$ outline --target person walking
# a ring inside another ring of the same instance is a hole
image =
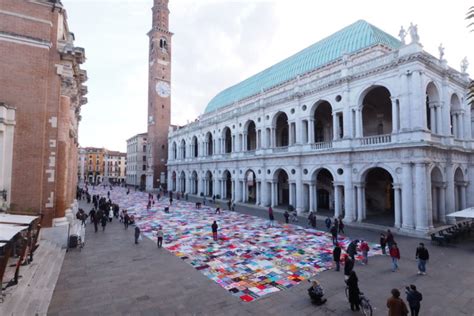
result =
[[[425,247],[424,243],[420,243],[416,250],[416,258],[418,261],[418,275],[426,275],[426,264],[429,259],[429,253],[427,249]]]
[[[162,247],[162,243],[164,234],[162,230],[162,228],[163,227],[159,226],[157,232],[157,247],[160,248]]]
[[[215,214],[219,214],[220,215],[221,214],[221,210],[219,205],[218,203],[215,211]]]
[[[317,222],[317,218],[315,214],[312,211],[311,214],[310,223],[313,229],[316,229]]]
[[[349,296],[349,300],[350,306],[352,311],[359,311],[360,309],[360,299],[359,297],[360,291],[358,287],[358,279],[356,274],[355,271],[351,271],[347,280],[346,281],[347,287],[348,285]]]
[[[94,208],[92,208],[89,213],[90,221],[91,224],[93,224],[96,212]]]
[[[325,220],[325,224],[328,231],[330,231],[332,222],[330,218],[331,217],[327,217]]]
[[[368,253],[370,249],[368,243],[366,241],[362,240],[360,245],[360,249],[362,253],[363,259],[362,263],[365,265],[369,264],[368,263]]]
[[[346,253],[355,261],[355,256],[357,253],[357,246],[359,242],[359,240],[355,239],[357,240],[354,240],[348,245]]]
[[[124,214],[124,228],[127,229],[128,229],[130,218],[130,217],[127,211],[125,209]]]
[[[400,253],[396,243],[394,243],[390,249],[389,252],[392,259],[392,272],[394,272],[399,269],[398,264],[399,259],[400,261]]]
[[[339,220],[339,234],[345,234],[344,229],[345,226],[341,217]]]
[[[274,216],[272,207],[270,206],[268,210],[269,220],[269,226],[272,227],[274,226]]]
[[[95,212],[92,219],[93,221],[95,234],[96,232],[97,234],[99,221],[98,217],[98,214],[96,213]]]
[[[335,224],[331,229],[330,232],[331,232],[332,240],[333,244],[335,245],[338,241],[337,234],[338,230]]]
[[[217,223],[216,222],[215,220],[211,226],[212,230],[213,238],[214,241],[217,241],[218,237],[217,233],[218,227]]]
[[[392,289],[391,292],[392,296],[387,300],[387,308],[389,309],[388,314],[388,316],[399,316],[408,315],[408,311],[407,307],[405,303],[400,297],[400,293],[398,289]]]
[[[105,229],[105,228],[107,224],[108,219],[106,215],[105,217],[105,213],[101,218],[101,225],[104,233]]]
[[[380,236],[380,244],[383,256],[384,255],[386,255],[386,237],[384,233],[381,233]]]
[[[284,216],[286,225],[287,224],[289,223],[289,216],[290,216],[287,209],[286,211],[285,209]]]
[[[109,210],[108,215],[109,222],[112,222],[113,216],[114,215],[113,211],[113,207],[111,206]]]
[[[410,308],[410,314],[413,316],[418,316],[420,310],[422,298],[423,298],[421,293],[417,290],[416,286],[412,284],[408,287],[406,287],[406,299]]]
[[[336,243],[334,248],[333,251],[333,259],[335,263],[336,267],[335,271],[340,271],[340,265],[341,249],[338,243]]]
[[[395,243],[393,234],[392,234],[390,229],[388,229],[387,232],[386,238],[386,242],[388,246],[389,250],[390,250],[393,244]]]
[[[350,275],[353,270],[354,265],[354,261],[350,256],[346,255],[344,257],[344,277],[346,281],[348,279]]]
[[[138,244],[138,242],[140,235],[140,227],[139,229],[138,225],[135,226],[134,234],[135,240],[135,244]]]

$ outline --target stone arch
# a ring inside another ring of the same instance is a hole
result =
[[[256,203],[257,185],[256,178],[256,174],[252,169],[248,169],[245,173],[245,178],[246,192],[247,202],[254,204]]]
[[[458,211],[464,209],[466,206],[466,187],[467,185],[466,178],[463,171],[461,167],[460,166],[455,169],[454,177],[455,193],[454,191],[455,197],[455,210]]]
[[[244,134],[246,138],[246,148],[243,150],[250,151],[256,150],[257,146],[257,134],[256,125],[254,121],[250,120],[244,125],[244,129],[245,133]]]
[[[285,147],[289,145],[289,128],[288,117],[286,113],[284,112],[278,112],[274,117],[273,121],[273,125],[275,129],[275,147]]]
[[[392,133],[392,106],[390,90],[384,86],[378,85],[376,86],[372,86],[364,91],[361,96],[362,118],[362,132],[364,137],[388,134]]]
[[[312,131],[314,134],[314,140],[316,143],[321,142],[325,142],[333,140],[333,122],[332,111],[333,113],[332,105],[328,101],[324,100],[320,100],[314,104],[311,112],[314,123],[314,130]]]
[[[225,127],[222,132],[224,150],[222,151],[225,153],[231,153],[232,151],[232,135],[231,130],[229,127]]]
[[[274,173],[273,179],[276,181],[276,205],[281,206],[289,205],[290,201],[290,190],[289,175],[285,169],[281,168],[278,168]]]
[[[463,138],[463,112],[461,103],[460,99],[456,93],[451,94],[450,103],[450,111],[451,129],[451,133],[454,137],[459,139]]]
[[[175,161],[177,158],[177,144],[175,140],[172,144],[172,156]]]
[[[191,194],[196,195],[198,194],[198,184],[199,178],[198,180],[198,175],[197,171],[194,170],[191,175]]]
[[[180,158],[182,159],[186,158],[186,142],[184,138],[181,141],[180,145],[180,149],[181,153]]]
[[[364,220],[388,226],[393,226],[395,221],[394,188],[393,190],[394,178],[390,171],[382,167],[376,166],[364,171],[362,175],[362,203],[359,215],[362,217],[357,220]]]
[[[212,197],[214,192],[213,187],[213,175],[211,171],[209,170],[208,170],[205,175],[204,182],[204,195],[211,197]]]
[[[312,193],[316,195],[315,201],[313,207],[316,212],[328,213],[328,214],[334,210],[334,185],[335,177],[333,172],[329,169],[325,167],[321,167],[313,171],[312,176],[312,180],[315,185],[315,192]]]
[[[225,199],[230,200],[232,199],[232,174],[230,171],[226,169],[222,174],[222,180],[224,183],[222,189],[223,187],[223,192],[221,192],[221,199]]]
[[[180,190],[182,193],[186,192],[186,174],[184,170],[182,171],[181,172],[179,177],[180,185]]]
[[[434,165],[431,169],[429,175],[430,173],[431,185],[431,197],[432,221],[437,222],[441,222],[445,223],[445,196],[443,175],[441,170],[438,166]]]
[[[437,111],[441,111],[439,100],[440,100],[439,95],[439,91],[437,87],[433,81],[430,81],[426,87],[426,114],[427,128],[433,132],[440,133],[440,126],[438,126]]]
[[[177,185],[177,178],[176,171],[174,171],[172,172],[171,181],[171,189],[172,191],[176,191]]]
[[[213,141],[213,137],[211,132],[207,132],[205,139],[206,152],[207,156],[212,156],[213,154],[213,150],[214,146]]]
[[[197,158],[198,157],[199,149],[199,145],[197,136],[193,136],[192,141],[192,156],[193,158]]]

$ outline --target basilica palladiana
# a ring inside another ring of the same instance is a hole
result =
[[[461,62],[461,72],[447,66],[442,45],[436,57],[423,50],[416,25],[400,30],[398,39],[363,20],[354,23],[255,75],[222,91],[211,100],[202,114],[194,123],[169,130],[168,181],[170,189],[196,196],[215,196],[219,199],[250,204],[264,208],[293,206],[299,214],[312,211],[324,216],[343,216],[346,222],[379,223],[408,232],[423,233],[450,220],[446,214],[474,205],[474,175],[471,109],[466,99],[469,78],[466,72],[467,60]]]

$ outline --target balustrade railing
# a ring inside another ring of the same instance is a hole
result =
[[[332,141],[327,141],[325,142],[320,142],[312,144],[311,147],[314,150],[318,150],[331,149],[333,146]]]
[[[360,138],[360,143],[362,146],[373,145],[377,144],[390,143],[391,141],[391,134],[388,134],[384,135],[380,135],[364,137],[361,140]]]
[[[274,147],[273,150],[274,153],[288,152],[288,146],[284,146],[280,147]]]

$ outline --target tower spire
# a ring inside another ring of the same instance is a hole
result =
[[[169,14],[170,12],[168,7],[169,1],[170,0],[154,0],[154,5],[152,9],[153,14],[152,27],[154,29],[159,29],[167,31],[169,30]]]

